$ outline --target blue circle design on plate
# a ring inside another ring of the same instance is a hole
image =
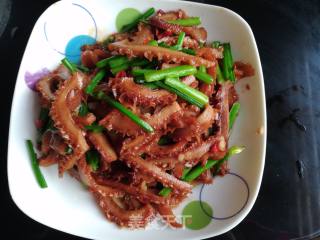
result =
[[[74,6],[77,6],[81,8],[89,14],[94,24],[95,28],[95,37],[94,37],[96,40],[97,36],[97,25],[95,20],[93,16],[90,11],[81,5],[80,4],[72,3]]]
[[[233,214],[229,216],[223,217],[215,217],[211,215],[211,214],[206,211],[202,203],[202,193],[205,186],[205,184],[203,184],[201,188],[200,193],[199,199],[201,208],[202,210],[205,214],[213,219],[218,220],[224,220],[229,219],[235,216],[241,212],[247,204],[248,202],[250,193],[249,186],[245,179],[239,175],[235,173],[231,172],[228,173],[228,175],[232,175],[239,178],[245,185],[247,190],[247,195],[246,200],[244,204],[238,211]]]
[[[96,41],[96,39],[90,36],[86,35],[81,35],[73,37],[71,40],[70,39],[65,49],[65,54],[68,59],[72,62],[76,64],[79,64],[80,62],[81,48],[83,45],[90,45],[95,43]]]
[[[80,8],[87,12],[93,22],[95,31],[94,37],[92,37],[88,35],[79,35],[74,37],[68,42],[64,52],[61,51],[53,47],[51,48],[57,52],[62,55],[64,55],[71,61],[75,63],[79,63],[80,61],[81,49],[79,48],[83,45],[88,44],[93,44],[96,42],[97,36],[97,25],[95,20],[93,16],[90,11],[83,6],[79,4],[75,3],[72,3],[72,5]],[[47,22],[45,22],[43,27],[44,33],[46,40],[50,43],[47,33]]]

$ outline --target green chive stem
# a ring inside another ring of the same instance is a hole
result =
[[[229,130],[231,130],[238,115],[240,110],[240,104],[239,102],[235,102],[232,106],[229,113]]]
[[[47,188],[47,184],[45,179],[40,169],[39,164],[37,158],[37,156],[34,150],[32,141],[30,140],[26,140],[27,149],[29,154],[29,156],[31,160],[31,165],[35,176],[38,183],[41,188]]]
[[[167,77],[164,82],[165,84],[170,86],[170,87],[174,88],[188,96],[194,99],[203,105],[206,105],[209,101],[208,96],[197,90],[183,83],[176,77]]]
[[[195,72],[195,77],[199,80],[200,80],[205,83],[207,84],[211,84],[213,81],[213,80],[212,76],[211,76],[208,74],[204,72],[199,70],[199,72],[198,70],[196,74]]]
[[[87,87],[86,87],[85,91],[88,95],[92,95],[94,91],[94,90],[101,80],[105,77],[106,73],[106,70],[105,69],[101,69],[91,80]]]
[[[122,27],[122,30],[121,28],[120,33],[122,33],[127,32],[131,30],[137,26],[139,22],[145,20],[155,13],[155,9],[153,8],[149,8],[146,12],[142,14],[138,17],[132,22]]]
[[[136,115],[135,114],[120,103],[116,101],[101,91],[95,96],[100,100],[102,100],[106,102],[110,105],[118,110],[125,115],[134,122],[146,131],[149,132],[153,132],[154,130],[149,124]]]
[[[167,21],[168,23],[175,24],[182,26],[196,26],[201,24],[201,20],[200,17],[191,17],[189,18],[188,18],[172,20]]]
[[[147,72],[144,74],[145,76],[146,81],[149,82],[158,81],[164,79],[169,76],[175,76],[180,77],[184,76],[191,75],[195,74],[197,71],[196,67],[189,65],[180,65],[182,66],[178,66],[164,69],[158,70],[154,70],[151,72]]]
[[[71,74],[75,73],[77,71],[76,67],[74,67],[72,63],[66,58],[65,58],[61,60],[61,63],[69,70]]]

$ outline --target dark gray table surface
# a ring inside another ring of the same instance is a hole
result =
[[[320,235],[320,166],[319,155],[320,130],[319,126],[320,106],[320,0],[314,0],[263,0],[257,1],[218,0],[214,1],[197,1],[226,7],[240,14],[250,25],[255,35],[261,57],[266,87],[268,123],[268,134],[266,164],[261,189],[257,200],[252,210],[242,223],[229,232],[214,239],[309,239]],[[55,1],[43,0],[34,1],[12,0],[0,0],[0,63],[2,75],[0,83],[1,134],[0,141],[1,201],[2,233],[15,239],[81,239],[76,237],[54,230],[32,220],[21,212],[15,205],[11,199],[8,188],[6,168],[6,158],[9,120],[12,96],[18,69],[26,43],[36,20],[45,9]]]

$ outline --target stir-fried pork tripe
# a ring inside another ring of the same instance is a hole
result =
[[[179,63],[180,64],[189,64],[195,66],[205,65],[206,67],[210,67],[215,65],[215,63],[204,59],[200,57],[190,55],[183,52],[171,50],[171,49],[154,46],[146,45],[139,45],[133,44],[126,40],[122,41],[109,44],[109,50],[114,54],[126,55],[131,58],[134,57],[144,57],[151,61],[151,60],[155,59],[159,61]]]
[[[36,157],[31,141],[27,142],[36,177],[41,187],[48,187],[38,167],[58,164],[60,176],[66,171],[87,186],[106,218],[122,227],[133,228],[145,227],[158,214],[173,228],[183,227],[175,217],[172,210],[191,193],[192,187],[200,183],[211,184],[215,175],[224,175],[228,170],[227,161],[232,155],[240,153],[244,148],[235,146],[229,147],[229,137],[240,109],[235,83],[241,78],[253,75],[254,71],[250,65],[239,62],[233,62],[230,43],[208,42],[206,28],[199,26],[201,21],[200,17],[187,15],[183,10],[165,12],[151,8],[102,42],[83,46],[80,64],[71,63],[68,59],[62,59],[63,64],[39,81],[36,86],[40,99],[41,113],[36,122],[39,138],[38,148],[41,156]]]
[[[88,77],[83,74],[79,72],[76,72],[67,80],[64,83],[57,91],[50,112],[51,117],[62,136],[66,141],[72,147],[73,151],[70,155],[65,156],[65,158],[61,161],[59,161],[59,171],[61,175],[63,172],[72,168],[76,163],[85,153],[89,148],[89,147],[84,137],[84,132],[77,126],[76,126],[72,117],[72,112],[76,109],[70,109],[68,105],[68,101],[71,96],[76,93],[80,94],[84,87],[87,85]]]

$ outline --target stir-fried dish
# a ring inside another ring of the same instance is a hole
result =
[[[207,42],[207,32],[205,28],[198,26],[202,23],[199,17],[190,17],[182,10],[165,12],[151,8],[133,22],[124,26],[120,32],[111,35],[104,42],[82,46],[81,64],[75,64],[66,59],[52,72],[38,81],[36,87],[39,94],[41,110],[36,126],[39,134],[38,143],[39,156],[37,160],[30,141],[28,145],[33,161],[34,170],[41,186],[46,187],[45,182],[37,165],[46,166],[57,164],[60,177],[67,172],[87,186],[107,219],[123,227],[137,228],[144,227],[159,213],[172,227],[181,227],[181,223],[174,218],[172,208],[176,206],[190,194],[194,185],[201,183],[211,184],[215,175],[224,175],[228,170],[227,161],[231,155],[242,152],[243,147],[228,146],[229,135],[239,110],[240,106],[234,84],[241,78],[255,74],[249,63],[233,62],[230,43]]]

